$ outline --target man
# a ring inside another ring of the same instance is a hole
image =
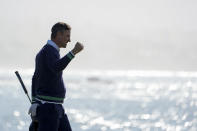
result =
[[[74,58],[76,54],[83,50],[83,46],[81,43],[77,42],[74,48],[68,53],[64,57],[60,58],[60,53],[59,55],[60,48],[66,48],[68,42],[70,42],[70,37],[71,27],[67,24],[62,22],[58,22],[52,27],[51,32],[51,40],[48,40],[47,44],[40,50],[36,57],[36,61],[35,70],[32,80],[32,104],[29,110],[29,114],[31,114],[33,122],[30,126],[30,130],[43,131],[72,131],[69,121],[62,105],[65,97],[66,89],[62,77],[62,72],[70,62]]]

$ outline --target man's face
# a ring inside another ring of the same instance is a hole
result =
[[[58,32],[59,34],[58,35],[58,39],[59,43],[58,44],[60,48],[66,48],[68,42],[70,42],[70,30],[64,30],[62,34],[62,32]]]

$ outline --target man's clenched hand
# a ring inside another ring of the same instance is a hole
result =
[[[73,54],[75,55],[81,51],[82,51],[84,47],[83,44],[82,44],[79,42],[78,41],[75,45],[75,46],[72,51]]]

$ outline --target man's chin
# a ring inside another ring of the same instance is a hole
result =
[[[67,46],[68,45],[63,45],[62,49],[63,48],[66,48]]]

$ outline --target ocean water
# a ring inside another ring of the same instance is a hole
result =
[[[65,110],[68,115],[73,131],[197,131],[197,72],[182,72],[160,71],[106,71],[98,70],[96,71],[64,71],[63,77],[67,90],[67,95],[64,105]],[[6,70],[0,69],[0,131],[27,131],[31,120],[27,113],[30,106],[30,104],[22,89],[18,80],[14,73],[14,70]],[[31,80],[33,72],[32,68],[24,70],[22,68],[19,72],[30,94]]]

